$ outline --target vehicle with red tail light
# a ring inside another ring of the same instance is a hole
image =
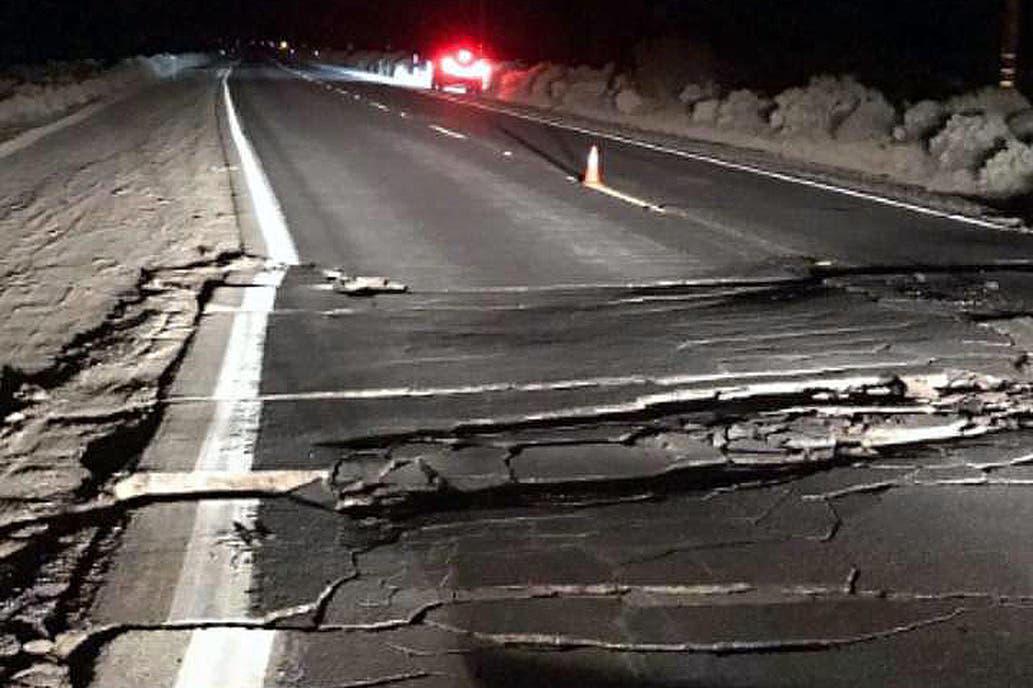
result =
[[[488,58],[467,47],[459,47],[442,53],[433,60],[432,89],[441,90],[452,87],[463,87],[466,93],[478,94],[487,88],[491,81],[492,73],[492,65]]]

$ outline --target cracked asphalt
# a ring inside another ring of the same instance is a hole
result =
[[[191,633],[233,628],[272,644],[262,683],[268,686],[808,686],[1023,685],[1033,678],[1033,550],[1028,543],[1033,510],[1033,381],[1030,370],[1033,235],[994,230],[611,142],[603,150],[609,184],[679,212],[654,214],[568,181],[592,141],[583,135],[429,96],[307,69],[308,80],[274,65],[245,65],[229,81],[238,112],[282,207],[303,264],[285,271],[269,314],[256,397],[218,398],[213,386],[230,333],[256,287],[243,278],[215,288],[179,375],[165,392],[163,422],[139,469],[171,478],[168,492],[134,495],[121,541],[90,614],[92,624],[66,651],[92,686],[175,686]],[[250,474],[213,488],[178,487],[209,439],[204,431],[222,403],[259,417]],[[244,587],[232,576],[195,582],[210,597],[186,607],[181,592],[192,555],[246,573]],[[409,291],[357,299],[333,290],[337,274],[387,276]],[[221,533],[195,528],[197,500],[240,506]]]

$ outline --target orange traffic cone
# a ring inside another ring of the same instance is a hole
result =
[[[586,169],[583,180],[584,186],[595,187],[599,187],[603,186],[600,169],[600,163],[598,147],[594,144],[590,150],[588,157]]]

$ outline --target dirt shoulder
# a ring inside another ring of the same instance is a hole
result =
[[[97,524],[84,530],[58,523],[18,527],[27,516],[86,498],[115,471],[126,470],[148,439],[159,418],[158,397],[195,329],[206,291],[242,259],[242,248],[218,115],[222,86],[216,69],[194,70],[147,88],[4,159],[0,169],[0,319],[5,324],[0,330],[0,588],[11,592],[0,597],[0,679],[5,683],[32,666],[23,644],[59,632],[79,583],[117,524]]]

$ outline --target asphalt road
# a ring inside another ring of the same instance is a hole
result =
[[[276,194],[302,264],[287,271],[275,293],[262,352],[253,471],[333,468],[330,483],[248,504],[249,515],[203,546],[233,548],[225,567],[247,560],[246,590],[226,591],[235,581],[195,581],[217,599],[243,595],[251,619],[321,599],[310,617],[285,615],[272,637],[265,686],[662,686],[1018,685],[1029,681],[1033,552],[1027,543],[1033,500],[1025,487],[1030,439],[1015,414],[1024,399],[1023,322],[1012,318],[1033,292],[1024,271],[1008,269],[1033,256],[1033,237],[587,134],[474,106],[466,101],[365,82],[319,68],[244,65],[234,72],[229,85],[242,125]],[[99,621],[161,623],[178,604],[193,505],[159,504],[136,513],[93,613]],[[211,390],[233,319],[247,310],[247,287],[220,289],[170,396],[165,422],[142,468],[189,471],[217,399]],[[95,685],[174,685],[186,637],[170,630],[168,640],[128,632],[112,642],[98,664]],[[330,271],[385,276],[408,285],[410,292],[355,299],[330,289]],[[592,143],[601,144],[607,184],[665,210],[657,213],[573,182]],[[1007,385],[925,389],[945,371],[966,371]],[[219,619],[220,602],[186,616]]]
[[[679,279],[745,273],[784,257],[807,257],[849,265],[984,264],[1024,258],[1033,238],[1020,235],[1003,236],[972,226],[733,169],[637,147],[468,106],[462,97],[442,98],[377,84],[349,82],[338,72],[314,71],[321,84],[304,81],[273,67],[263,72],[240,73],[233,93],[287,216],[303,257],[376,274],[386,272],[425,288]],[[591,144],[601,143],[605,179],[610,185],[670,211],[662,217],[590,192],[569,181],[582,173]],[[433,126],[468,137],[459,140]]]

